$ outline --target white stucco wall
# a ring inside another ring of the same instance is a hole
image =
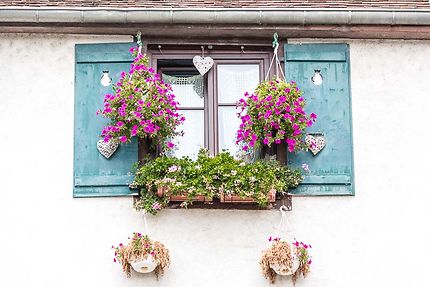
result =
[[[124,277],[119,265],[113,263],[110,245],[125,241],[131,232],[141,230],[143,222],[142,215],[132,209],[132,198],[72,199],[74,61],[74,43],[130,41],[131,37],[111,36],[0,34],[0,286],[161,286],[165,287],[230,286],[270,286],[261,275],[258,262],[262,250],[268,246],[267,238],[275,232],[280,216],[277,211],[191,210],[165,210],[156,217],[149,217],[149,224],[154,238],[164,242],[171,252],[171,267],[159,282],[151,275]],[[426,286],[430,238],[428,230],[430,191],[427,182],[429,157],[428,152],[428,114],[430,110],[430,41],[382,41],[344,40],[350,44],[351,62],[356,197],[315,197],[294,198],[294,207],[288,218],[297,238],[313,244],[313,266],[309,278],[297,282],[298,287],[315,286]],[[291,282],[280,280],[276,286],[290,286]]]

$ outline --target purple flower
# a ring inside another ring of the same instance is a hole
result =
[[[302,165],[302,169],[306,172],[310,172],[310,168],[309,168],[308,164],[304,163]]]
[[[167,142],[167,147],[170,149],[174,147],[176,147],[174,146],[176,145],[171,142]]]
[[[118,138],[120,139],[119,140],[123,143],[127,142],[127,137],[126,136],[122,136]]]
[[[157,210],[161,210],[162,206],[160,203],[156,202],[155,201],[152,205],[152,209]]]

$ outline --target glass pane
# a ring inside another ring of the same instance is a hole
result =
[[[232,155],[236,155],[239,149],[235,142],[236,138],[237,131],[241,122],[239,118],[238,118],[236,114],[237,112],[235,107],[226,106],[224,107],[218,107],[218,116],[219,150],[220,152],[224,149],[229,151]]]
[[[171,154],[178,157],[187,156],[196,159],[199,149],[204,147],[204,110],[181,110],[180,113],[184,115],[186,119],[185,118],[184,124],[179,127],[179,129],[184,131],[184,135],[181,137],[179,136],[172,141],[176,146]]]
[[[180,105],[180,107],[204,107],[203,79],[202,75],[170,75],[162,74],[162,79],[167,83],[172,84],[173,93],[175,94],[176,98]]]
[[[258,64],[245,64],[241,65],[239,64],[235,65],[225,64],[220,64],[217,66],[218,88],[218,103],[236,103],[239,99],[243,97],[245,92],[253,93],[255,89],[259,83],[259,76],[260,72]]]

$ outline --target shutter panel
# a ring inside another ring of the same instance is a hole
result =
[[[96,114],[97,110],[103,108],[103,101],[105,93],[112,93],[112,85],[105,87],[99,82],[103,71],[108,71],[113,83],[119,80],[121,71],[129,71],[132,58],[129,48],[136,44],[130,43],[111,43],[109,44],[79,44],[75,46],[75,94],[74,127],[74,197],[112,196],[129,195],[136,193],[128,188],[133,179],[131,172],[132,165],[137,161],[137,141],[127,144],[120,145],[114,154],[108,159],[99,153],[96,146],[97,142],[100,138],[102,128],[110,121]]]
[[[301,152],[294,154],[288,154],[288,164],[293,167],[301,169],[303,163],[308,164],[311,172],[306,174],[302,184],[291,192],[298,194],[317,195],[324,195],[343,194],[350,195],[354,194],[351,113],[349,65],[349,47],[345,44],[303,44],[299,45],[287,44],[285,48],[285,67],[287,80],[294,80],[304,92],[303,96],[307,102],[306,111],[316,113],[318,117],[316,123],[306,132],[311,133],[324,133],[326,140],[326,147],[315,156],[310,152]],[[315,85],[311,79],[316,70],[320,70],[323,80],[321,85]]]

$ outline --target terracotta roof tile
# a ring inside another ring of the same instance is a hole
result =
[[[98,7],[121,8],[216,8],[254,8],[261,7],[308,8],[377,8],[400,9],[421,9],[430,8],[428,0],[393,0],[389,1],[379,0],[369,0],[365,1],[351,0],[257,0],[180,0],[176,1],[166,0],[154,0],[150,1],[146,0],[1,0],[0,7],[9,6],[32,7]]]

